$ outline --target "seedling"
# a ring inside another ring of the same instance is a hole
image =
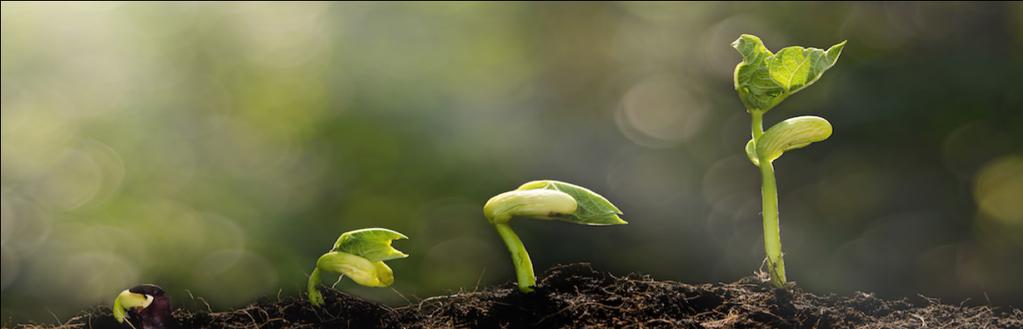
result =
[[[114,318],[120,323],[125,323],[130,319],[134,320],[126,323],[133,328],[169,328],[175,326],[171,314],[171,307],[169,298],[159,286],[149,284],[145,284],[122,291],[115,299],[112,310]]]
[[[826,140],[832,133],[832,127],[827,120],[814,116],[804,116],[787,119],[771,127],[765,132],[763,128],[763,115],[788,97],[816,82],[822,74],[836,63],[845,45],[845,41],[831,47],[827,50],[794,46],[784,48],[777,53],[771,53],[757,36],[744,34],[731,44],[744,58],[736,67],[734,74],[734,86],[751,119],[752,139],[746,144],[745,151],[750,161],[759,168],[762,176],[762,210],[766,261],[772,284],[781,288],[786,282],[783,256],[781,248],[777,192],[774,171],[772,162],[787,151],[804,147],[812,143]]]
[[[550,180],[540,180],[526,183],[515,190],[500,194],[488,200],[484,207],[484,214],[489,222],[493,224],[509,250],[515,267],[519,290],[525,293],[532,292],[536,284],[531,260],[522,242],[508,224],[513,217],[524,217],[547,220],[559,220],[577,224],[590,225],[609,225],[628,224],[618,216],[623,213],[603,197],[585,188],[572,184]]]
[[[310,303],[317,306],[323,305],[324,299],[316,287],[320,282],[320,272],[336,273],[350,278],[358,284],[369,287],[388,287],[394,282],[393,270],[383,262],[387,260],[407,257],[408,255],[391,247],[392,240],[407,239],[405,235],[392,230],[380,228],[369,228],[345,232],[339,237],[332,249],[320,257],[308,280],[307,287]]]

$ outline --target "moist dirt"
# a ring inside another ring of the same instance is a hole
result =
[[[290,297],[267,300],[236,309],[217,312],[175,310],[174,315],[180,328],[1023,328],[1023,311],[1012,307],[948,305],[928,298],[888,300],[860,292],[851,296],[819,295],[803,291],[797,286],[777,290],[754,276],[731,283],[688,284],[672,281],[659,281],[647,276],[634,274],[619,276],[599,271],[586,264],[555,266],[539,278],[539,286],[533,294],[521,294],[512,283],[477,291],[427,298],[412,304],[397,307],[378,304],[333,289],[323,289],[326,305],[316,308],[302,298]],[[112,317],[108,307],[96,307],[59,324],[18,324],[14,328],[122,328]]]

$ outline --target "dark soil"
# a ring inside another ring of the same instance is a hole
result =
[[[775,289],[755,278],[747,278],[734,283],[692,285],[670,281],[658,281],[643,275],[617,276],[595,270],[585,263],[551,268],[542,277],[538,288],[534,294],[521,294],[510,284],[481,291],[428,298],[415,304],[394,308],[374,303],[334,290],[324,290],[326,305],[318,310],[299,297],[260,302],[240,309],[222,312],[191,312],[179,309],[174,314],[182,328],[532,328],[592,327],[631,328],[1023,328],[1023,311],[1013,308],[952,305],[921,297],[918,301],[880,299],[864,293],[847,296],[820,296],[805,292],[797,288]],[[96,308],[57,326],[19,325],[18,328],[118,328],[107,308]]]

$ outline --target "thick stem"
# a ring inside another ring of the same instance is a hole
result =
[[[765,251],[767,256],[768,270],[770,274],[773,285],[777,287],[782,287],[786,282],[785,270],[781,246],[779,217],[777,191],[773,163],[765,158],[761,157],[759,166],[762,176],[762,208]]]
[[[508,224],[494,224],[497,231],[506,245],[511,255],[516,272],[517,279],[519,290],[525,293],[532,292],[534,287],[536,286],[534,273],[531,261],[527,252],[522,242]]]

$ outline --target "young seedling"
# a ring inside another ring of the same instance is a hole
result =
[[[114,301],[112,310],[114,318],[120,323],[126,324],[132,328],[154,329],[175,328],[174,320],[171,314],[171,307],[169,298],[159,286],[149,284],[145,284],[122,291]]]
[[[408,255],[391,247],[392,240],[407,239],[405,235],[392,230],[380,228],[368,228],[343,233],[337,240],[332,249],[319,258],[314,269],[310,275],[307,285],[309,299],[311,304],[319,306],[325,302],[317,287],[320,282],[320,272],[336,273],[350,278],[358,284],[369,287],[388,287],[394,282],[393,271],[382,261],[407,257]]]
[[[558,181],[548,180],[527,182],[515,190],[500,194],[488,200],[484,207],[484,214],[490,223],[494,225],[498,233],[505,243],[511,254],[516,273],[519,290],[525,293],[532,292],[536,285],[531,260],[522,242],[508,224],[513,217],[524,217],[548,220],[557,220],[586,225],[609,225],[628,224],[618,216],[623,213],[603,197],[583,187]]]
[[[836,63],[845,45],[845,41],[831,47],[827,50],[794,46],[783,48],[777,53],[770,52],[758,37],[744,34],[731,44],[742,56],[743,60],[735,67],[734,84],[741,100],[752,119],[752,139],[745,145],[745,151],[750,161],[759,168],[762,176],[762,210],[766,261],[772,284],[781,288],[786,282],[783,256],[781,248],[777,192],[774,171],[772,162],[785,152],[827,139],[832,133],[832,127],[827,120],[814,116],[804,116],[787,119],[771,127],[765,132],[763,128],[763,118],[764,114],[790,96],[816,82],[822,74]]]

